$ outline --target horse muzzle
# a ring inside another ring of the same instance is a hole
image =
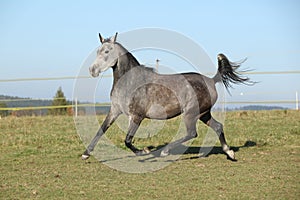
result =
[[[91,76],[94,77],[94,78],[99,76],[100,72],[101,71],[96,69],[98,68],[95,66],[91,66],[89,69]]]

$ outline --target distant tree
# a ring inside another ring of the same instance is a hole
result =
[[[54,98],[52,102],[52,106],[65,106],[67,105],[67,101],[65,97],[61,87],[59,87]],[[50,111],[48,111],[50,115],[63,115],[67,114],[67,108],[65,107],[61,107],[63,108],[52,108],[48,110]]]
[[[6,110],[0,110],[0,117],[4,117],[8,115],[8,111]],[[7,107],[6,103],[2,102],[0,102],[0,108],[7,108]]]

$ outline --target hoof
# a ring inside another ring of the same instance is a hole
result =
[[[90,156],[91,155],[86,155],[84,154],[81,156],[82,160],[87,160]]]
[[[151,151],[146,147],[142,150],[137,150],[135,153],[136,156],[140,156],[149,154]]]
[[[138,150],[140,151],[136,151],[135,154],[136,156],[140,156],[144,155],[144,151],[142,150]]]
[[[145,147],[143,150],[143,151],[145,154],[149,154],[151,152],[148,147]]]
[[[136,157],[137,156],[141,156],[149,154],[150,153],[149,149],[147,152],[144,148],[144,150],[139,150],[135,152]]]
[[[233,161],[237,161],[235,158],[235,154],[233,150],[228,150],[226,153],[228,157],[228,159],[232,160]]]
[[[162,150],[160,154],[161,157],[165,157],[169,155],[169,151],[167,150]]]

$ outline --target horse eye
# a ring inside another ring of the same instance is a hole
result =
[[[105,54],[108,54],[110,52],[107,50],[106,49]]]

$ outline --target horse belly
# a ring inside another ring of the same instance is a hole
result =
[[[170,104],[167,105],[160,102],[156,102],[158,103],[153,103],[150,105],[149,106],[146,112],[146,116],[147,118],[156,119],[167,119],[172,118],[181,114],[181,109],[179,103]]]
[[[148,89],[147,96],[146,116],[147,118],[158,119],[167,119],[180,115],[182,110],[179,102],[176,96],[173,91],[170,90],[170,89],[163,86],[158,86]]]

